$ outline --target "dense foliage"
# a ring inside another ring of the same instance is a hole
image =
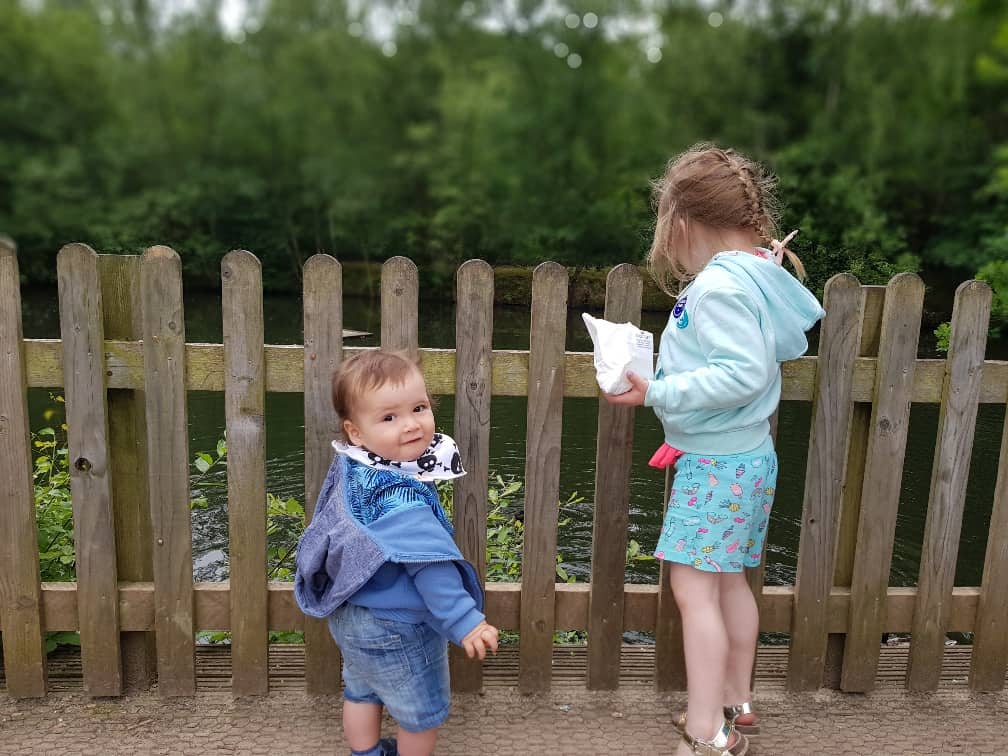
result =
[[[691,0],[517,0],[509,4],[490,0],[249,0],[238,18],[221,14],[221,0],[169,4],[142,0],[0,0],[0,230],[19,242],[22,270],[30,280],[52,282],[55,252],[65,242],[83,239],[102,251],[135,251],[151,243],[168,243],[180,252],[191,281],[215,282],[221,254],[234,247],[250,248],[264,261],[264,279],[273,287],[295,286],[301,260],[320,249],[354,261],[404,254],[417,261],[430,283],[448,279],[459,261],[471,257],[518,265],[547,259],[587,266],[641,259],[652,222],[647,183],[677,151],[702,138],[737,146],[770,163],[781,177],[785,226],[803,230],[798,246],[817,284],[834,271],[852,270],[868,283],[917,265],[962,267],[968,275],[1008,254],[1008,5],[998,0],[934,0],[876,3],[869,0],[775,0],[702,3]]]

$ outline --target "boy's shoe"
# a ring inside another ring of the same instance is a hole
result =
[[[397,746],[397,742],[395,738],[383,738],[374,746],[365,752],[361,751],[352,751],[351,756],[354,754],[365,754],[365,756],[398,756]]]

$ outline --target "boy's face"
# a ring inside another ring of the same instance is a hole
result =
[[[360,396],[354,404],[352,418],[344,420],[344,429],[351,443],[365,448],[376,455],[392,461],[411,461],[419,458],[432,441],[434,433],[434,419],[422,374],[418,371],[412,371],[401,385],[389,382]]]

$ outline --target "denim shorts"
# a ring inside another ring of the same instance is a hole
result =
[[[345,603],[329,617],[329,628],[343,655],[344,698],[352,702],[384,705],[400,727],[409,732],[420,732],[440,726],[447,718],[450,708],[450,695],[447,641],[426,623],[417,624],[377,618],[370,609]]]
[[[690,565],[702,571],[719,572],[741,572],[744,567],[756,567],[761,561],[777,478],[777,458],[772,441],[769,437],[758,447],[746,453],[721,455],[684,454],[676,460],[668,507],[655,552],[657,559]]]

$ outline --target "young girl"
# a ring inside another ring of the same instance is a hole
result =
[[[448,716],[450,702],[447,639],[463,647],[470,658],[497,650],[499,631],[484,620],[482,587],[475,569],[464,560],[452,538],[452,531],[432,482],[464,476],[457,447],[450,437],[437,433],[424,379],[416,363],[399,354],[376,350],[352,356],[335,373],[332,384],[333,404],[342,422],[342,438],[333,444],[337,452],[321,491],[314,517],[298,547],[294,593],[301,609],[311,616],[328,618],[330,630],[342,652],[344,689],[343,728],[353,756],[409,756],[427,756],[433,752],[438,729]],[[398,740],[379,740],[382,705],[398,723]]]
[[[742,756],[748,749],[747,733],[758,731],[748,686],[758,637],[758,609],[742,569],[759,565],[776,483],[777,463],[768,420],[778,406],[781,386],[780,362],[800,357],[808,347],[805,333],[825,314],[814,296],[780,264],[785,253],[803,278],[801,262],[775,236],[773,182],[758,165],[736,152],[700,144],[672,161],[656,186],[657,224],[647,263],[659,286],[677,300],[660,341],[657,372],[653,382],[628,373],[632,390],[606,399],[615,404],[652,406],[662,424],[666,442],[650,461],[653,466],[675,465],[668,508],[654,556],[670,563],[670,582],[682,619],[689,706],[677,725],[682,737],[677,755]]]

